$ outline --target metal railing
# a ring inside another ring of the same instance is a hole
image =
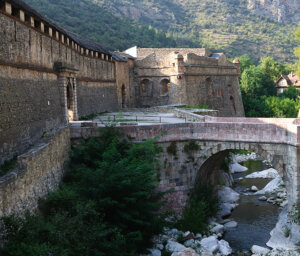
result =
[[[182,117],[159,116],[148,116],[128,115],[110,115],[108,116],[99,117],[95,120],[102,122],[117,122],[121,123],[126,122],[152,122],[161,123],[165,120],[163,119],[179,119],[184,120],[185,124],[187,121],[186,117]]]

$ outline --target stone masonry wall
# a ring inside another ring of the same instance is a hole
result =
[[[73,48],[60,38],[56,39],[54,30],[52,36],[38,28],[32,27],[29,22],[23,21],[0,10],[0,126],[0,165],[6,160],[11,159],[14,155],[23,153],[27,148],[36,143],[43,134],[65,124],[64,105],[59,87],[58,74],[53,66],[57,61],[73,66],[77,71],[77,84],[78,108],[79,116],[118,109],[118,105],[115,64],[110,57],[104,55],[99,58],[82,54]]]
[[[37,209],[39,199],[44,197],[51,191],[58,187],[68,163],[68,155],[70,147],[70,134],[68,126],[54,132],[50,135],[45,135],[44,141],[38,144],[22,155],[18,156],[18,168],[12,171],[0,178],[0,216],[7,215],[13,213],[21,215],[27,210],[32,212]]]
[[[200,53],[193,49],[159,49],[140,49],[142,55],[135,61],[135,78],[134,85],[136,89],[136,107],[149,107],[174,104],[199,105],[206,105],[213,109],[218,110],[220,116],[230,116],[239,117],[244,116],[244,109],[238,80],[239,74],[236,67],[233,63],[229,62],[224,54],[216,54],[217,57],[199,56]],[[168,91],[162,94],[161,91],[163,81],[168,81]],[[145,53],[150,55],[144,57]],[[202,51],[206,49],[198,49]]]

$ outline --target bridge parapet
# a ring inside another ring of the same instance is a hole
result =
[[[289,119],[237,118],[228,118],[206,117],[205,122],[197,123],[157,124],[159,125],[143,126],[126,126],[120,127],[125,134],[134,139],[134,141],[142,141],[156,137],[158,142],[193,140],[226,141],[239,142],[247,142],[285,144],[296,146],[300,145],[300,125],[294,123],[299,121],[296,119]],[[71,137],[76,140],[83,137],[92,136],[98,136],[98,124],[82,122],[84,123],[71,125]]]

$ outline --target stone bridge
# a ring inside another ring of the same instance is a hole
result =
[[[255,152],[265,159],[275,168],[279,171],[285,182],[288,191],[289,207],[290,209],[299,198],[300,194],[300,157],[300,120],[296,119],[234,118],[211,117],[206,116],[203,122],[174,124],[162,124],[147,126],[124,126],[120,128],[130,138],[135,142],[140,142],[152,138],[156,138],[156,141],[163,147],[163,152],[160,156],[161,160],[160,175],[161,180],[160,185],[162,189],[175,188],[175,192],[173,198],[175,204],[180,208],[183,206],[189,191],[194,186],[195,182],[203,180],[212,184],[217,184],[219,179],[218,175],[222,163],[229,150],[236,149],[243,149]],[[71,135],[73,142],[80,138],[90,136],[95,136],[100,134],[96,123],[73,123],[71,126]]]

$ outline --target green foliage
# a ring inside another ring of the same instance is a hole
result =
[[[248,150],[238,149],[234,149],[230,151],[234,154],[247,155],[251,153],[252,152],[246,151]]]
[[[293,222],[299,225],[300,225],[300,202],[298,202],[294,205],[293,210],[290,214],[290,216]]]
[[[246,68],[242,74],[241,79],[241,88],[244,93],[249,97],[269,96],[277,94],[276,93],[276,89],[273,82],[270,77],[266,76],[263,72],[263,71],[260,67],[252,65],[248,68]]]
[[[261,59],[261,62],[260,67],[265,76],[266,76],[275,81],[279,78],[281,74],[287,74],[291,72],[290,67],[284,65],[280,63],[275,61],[272,57],[265,57]]]
[[[295,54],[298,59],[297,66],[297,73],[300,77],[300,46],[296,48],[295,49]],[[299,26],[296,31],[295,36],[296,34],[296,39],[298,40],[298,44],[299,44],[300,38],[300,24],[299,22]]]
[[[80,35],[85,38],[99,43],[108,49],[113,50],[123,50],[136,45],[143,47],[174,47],[177,45],[173,37],[167,36],[165,32],[162,31],[145,24],[138,24],[125,17],[114,15],[110,11],[105,9],[95,1],[87,0],[76,1],[70,0],[58,0],[54,1],[50,0],[25,0],[28,4],[35,8],[41,13],[45,15],[64,28]]]
[[[153,141],[137,144],[133,144],[122,138],[115,129],[110,127],[102,130],[102,136],[88,139],[80,146],[73,148],[71,156],[71,169],[65,177],[63,182],[58,190],[51,193],[48,198],[40,201],[40,215],[34,216],[27,214],[24,220],[13,216],[3,219],[4,225],[2,231],[5,235],[4,239],[8,242],[4,248],[0,250],[0,255],[17,256],[42,256],[47,255],[70,256],[84,255],[89,256],[99,255],[104,256],[116,255],[133,256],[151,246],[151,237],[160,232],[163,226],[163,219],[158,213],[162,204],[161,199],[163,194],[156,191],[158,180],[157,163],[156,159],[159,149]]]
[[[196,141],[192,140],[187,144],[185,144],[184,148],[184,152],[187,153],[189,153],[191,151],[196,151],[200,149],[200,148]]]
[[[284,118],[286,117],[295,118],[297,117],[300,106],[300,101],[298,100],[293,100],[288,98],[278,97],[269,97],[265,99],[265,102],[268,108],[271,112],[272,113],[272,117]]]
[[[10,160],[5,161],[0,167],[0,176],[3,176],[9,172],[17,167],[17,156],[16,156]]]
[[[289,237],[290,235],[290,231],[291,231],[286,225],[284,228],[284,233],[285,237]]]
[[[214,192],[213,187],[208,186],[200,184],[196,184],[191,196],[186,206],[182,215],[182,219],[179,220],[176,225],[180,230],[186,231],[190,231],[196,233],[202,233],[207,231],[208,227],[208,218],[215,216],[218,210],[218,201],[217,197]]]
[[[299,97],[300,93],[295,87],[290,87],[277,97],[276,95],[276,90],[275,81],[283,74],[288,74],[292,69],[292,65],[284,65],[278,62],[274,61],[274,59],[269,57],[262,58],[260,64],[256,66],[249,63],[251,63],[247,55],[242,62],[246,63],[245,66],[250,65],[242,71],[241,80],[241,89],[245,112],[247,117],[269,117],[292,118],[296,118],[300,107]]]
[[[278,96],[282,98],[287,98],[292,100],[296,100],[299,99],[300,95],[300,91],[294,86],[292,86],[288,87],[288,88],[284,90],[285,91]]]
[[[98,116],[108,113],[107,111],[104,112],[94,113],[80,117],[79,120],[81,121],[85,121],[92,120]]]
[[[167,148],[167,150],[168,154],[176,156],[177,154],[177,143],[174,141],[173,140]]]
[[[253,65],[254,65],[254,63],[250,56],[251,55],[245,54],[240,56],[239,55],[238,59],[240,63],[241,71],[242,74],[243,72],[243,71]]]

